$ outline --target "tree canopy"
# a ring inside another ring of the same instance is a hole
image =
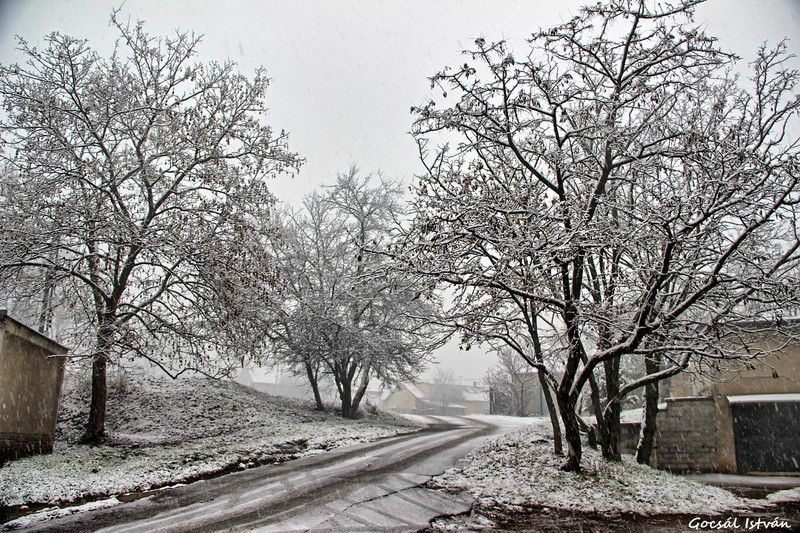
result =
[[[344,417],[355,417],[371,379],[377,379],[384,385],[411,378],[421,371],[426,356],[439,342],[429,319],[437,311],[437,302],[431,295],[423,295],[416,278],[396,270],[384,253],[395,237],[404,213],[402,187],[373,175],[361,176],[355,167],[339,175],[336,184],[306,197],[302,209],[281,213],[281,229],[275,252],[280,264],[280,292],[271,300],[272,336],[281,361],[307,376],[314,392],[318,408],[324,408],[318,387],[329,378],[335,384]]]
[[[109,58],[100,57],[86,42],[53,32],[42,50],[18,41],[27,63],[1,67],[0,91],[5,113],[1,122],[3,174],[0,202],[0,274],[5,288],[48,295],[39,300],[41,317],[53,316],[49,308],[70,305],[66,313],[78,327],[77,350],[85,350],[93,358],[93,397],[86,441],[95,442],[104,437],[105,364],[126,355],[146,358],[174,376],[189,367],[213,375],[227,370],[226,356],[241,358],[252,353],[263,334],[257,306],[274,281],[275,269],[264,244],[273,199],[265,180],[300,164],[301,160],[287,148],[287,133],[274,131],[262,121],[269,78],[260,68],[251,79],[237,72],[235,63],[192,63],[200,38],[183,32],[165,38],[148,34],[141,23],[132,26],[119,21],[115,11],[111,20],[119,35],[115,50]]]
[[[568,446],[567,470],[580,468],[578,397],[589,386],[606,456],[619,457],[619,400],[631,391],[684,370],[691,361],[715,365],[730,358],[757,358],[758,350],[743,351],[731,335],[746,333],[751,319],[764,318],[778,325],[780,315],[796,305],[798,162],[796,71],[786,68],[787,43],[759,50],[748,85],[730,72],[734,56],[725,52],[690,19],[697,2],[657,3],[634,0],[616,0],[588,7],[569,22],[531,35],[528,50],[511,51],[505,43],[477,39],[462,65],[433,75],[432,86],[442,88],[442,100],[415,107],[414,131],[426,171],[416,184],[415,223],[398,252],[408,268],[457,289],[450,315],[466,337],[503,343],[545,374],[556,395]],[[622,358],[652,358],[657,354],[663,363],[641,378],[622,383],[619,369]],[[434,145],[436,139],[455,140],[455,144]],[[548,364],[545,353],[559,355]]]

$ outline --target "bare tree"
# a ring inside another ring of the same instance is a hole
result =
[[[398,185],[372,176],[360,177],[356,168],[351,168],[348,173],[339,175],[335,186],[306,196],[303,211],[282,213],[282,231],[276,246],[281,268],[281,293],[273,299],[271,335],[281,360],[308,377],[319,409],[323,408],[319,390],[320,379],[329,378],[335,383],[341,404],[342,416],[354,419],[371,379],[376,378],[385,384],[414,377],[421,369],[425,355],[438,345],[428,320],[435,302],[429,295],[424,295],[412,277],[393,271],[387,257],[380,253],[391,241],[402,216],[401,189]]]
[[[430,387],[430,392],[429,397],[432,404],[434,404],[437,414],[445,415],[449,414],[448,409],[458,402],[463,400],[464,394],[463,388],[459,386],[455,370],[448,368],[437,367],[435,375]]]
[[[632,391],[683,371],[692,359],[717,364],[734,357],[758,358],[761,352],[736,350],[730,333],[742,328],[739,317],[773,318],[796,301],[796,285],[790,277],[797,260],[798,139],[790,136],[800,103],[795,93],[797,72],[785,69],[786,45],[758,51],[749,89],[743,89],[728,68],[734,59],[690,21],[696,1],[652,5],[646,1],[616,0],[590,7],[566,24],[532,34],[529,50],[513,55],[505,43],[478,40],[462,66],[437,73],[431,83],[444,91],[444,106],[431,102],[416,109],[415,132],[426,171],[417,184],[416,223],[398,254],[409,268],[457,288],[456,324],[479,338],[503,340],[554,384],[569,453],[563,469],[578,470],[581,462],[580,426],[576,408],[581,391],[589,387],[605,456],[619,458],[619,401]],[[625,382],[619,374],[622,359],[650,357],[658,352],[663,363],[643,377]],[[543,321],[556,333],[549,346],[559,364],[551,365],[542,356],[539,335]],[[433,147],[430,140],[441,131],[460,136],[457,147]],[[717,337],[723,324],[729,333],[724,344]],[[504,329],[503,320],[517,321],[522,327]]]
[[[259,336],[257,303],[274,280],[275,271],[263,242],[272,199],[264,179],[300,163],[286,148],[286,134],[275,134],[259,120],[269,79],[260,69],[252,80],[236,72],[234,63],[193,64],[191,60],[201,39],[187,33],[157,38],[145,32],[142,22],[133,26],[120,22],[116,11],[110,18],[120,37],[110,58],[102,58],[84,41],[55,33],[46,38],[46,49],[35,49],[20,38],[19,48],[27,58],[26,64],[5,66],[0,71],[0,93],[6,110],[0,128],[3,143],[2,226],[0,230],[0,272],[5,287],[13,286],[19,274],[45,281],[39,294],[57,294],[83,332],[94,338],[85,347],[93,359],[91,412],[83,440],[96,443],[104,437],[107,364],[122,356],[143,356],[174,376],[188,368],[215,375],[224,370],[226,354],[240,358],[251,352]],[[41,300],[44,322],[55,299],[49,296]]]
[[[484,380],[486,384],[493,391],[495,399],[495,413],[522,417],[528,415],[527,408],[534,394],[538,394],[538,383],[530,366],[521,358],[508,349],[499,349],[498,354],[498,363],[488,371]]]

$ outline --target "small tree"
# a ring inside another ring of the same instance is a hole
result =
[[[281,292],[272,304],[273,324],[270,334],[281,359],[309,379],[319,409],[323,409],[319,388],[320,379],[329,376],[335,383],[341,404],[342,416],[354,419],[371,379],[376,378],[385,384],[414,377],[421,369],[425,355],[437,346],[430,323],[426,319],[434,307],[434,301],[425,297],[412,278],[394,271],[385,255],[380,254],[392,238],[402,216],[401,189],[395,184],[369,176],[359,177],[357,169],[351,168],[347,174],[340,175],[334,186],[306,197],[303,211],[282,213],[281,236],[275,246],[281,267]]]
[[[43,281],[41,316],[47,317],[56,299],[72,304],[69,312],[82,331],[94,338],[85,346],[93,359],[91,408],[84,441],[97,442],[104,437],[107,363],[128,355],[146,358],[174,376],[189,368],[216,375],[225,370],[225,356],[244,357],[256,348],[259,314],[256,307],[274,279],[274,269],[262,243],[272,199],[264,179],[300,162],[286,147],[286,134],[277,135],[259,121],[269,80],[261,69],[251,81],[236,72],[234,63],[192,64],[199,38],[181,32],[166,38],[147,35],[141,22],[133,27],[119,22],[116,11],[110,19],[120,35],[113,55],[104,60],[83,41],[56,33],[47,36],[45,49],[35,49],[20,38],[19,48],[27,58],[26,64],[5,66],[0,71],[0,92],[6,114],[0,123],[5,167],[2,192],[0,240],[0,272],[5,288],[13,285],[19,275]]]
[[[796,95],[797,72],[783,68],[787,45],[761,50],[753,65],[752,90],[743,90],[728,69],[734,57],[717,49],[713,39],[689,23],[696,1],[652,5],[646,1],[616,0],[586,8],[570,22],[533,34],[528,51],[515,56],[503,42],[478,41],[462,66],[435,74],[432,84],[456,95],[442,107],[432,102],[416,109],[415,131],[426,170],[417,187],[416,222],[399,254],[409,268],[461,289],[454,303],[460,326],[480,338],[501,339],[553,382],[568,446],[567,471],[580,469],[581,447],[577,401],[588,385],[605,456],[619,458],[620,400],[632,391],[683,371],[692,358],[718,364],[729,358],[756,358],[762,353],[737,351],[717,338],[722,324],[734,332],[742,328],[739,317],[773,317],[796,300],[796,285],[788,281],[797,258],[798,141],[790,136],[800,103]],[[658,353],[663,363],[643,377],[624,383],[619,372],[623,358],[647,358]],[[462,139],[456,149],[431,147],[430,137],[446,130]],[[558,365],[541,358],[541,323],[555,334],[549,347]],[[521,325],[504,331],[503,318]],[[493,316],[486,308],[504,311]]]

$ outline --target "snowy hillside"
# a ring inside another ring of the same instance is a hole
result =
[[[400,433],[415,429],[407,420],[385,414],[368,414],[357,420],[345,420],[332,413],[315,412],[310,402],[273,397],[234,383],[198,378],[172,380],[147,377],[128,378],[122,381],[111,380],[107,424],[109,439],[106,445],[91,447],[76,444],[88,410],[88,386],[74,381],[66,383],[60,412],[55,454],[15,460],[0,468],[0,507],[47,503],[59,503],[146,490],[194,480],[213,474],[320,452],[332,448]]]

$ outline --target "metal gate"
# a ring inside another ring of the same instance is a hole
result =
[[[754,472],[800,472],[800,401],[775,401],[775,397],[767,400],[766,396],[758,400],[758,396],[746,397],[729,397],[732,414],[737,465],[739,473]],[[780,395],[770,395],[776,397]]]

